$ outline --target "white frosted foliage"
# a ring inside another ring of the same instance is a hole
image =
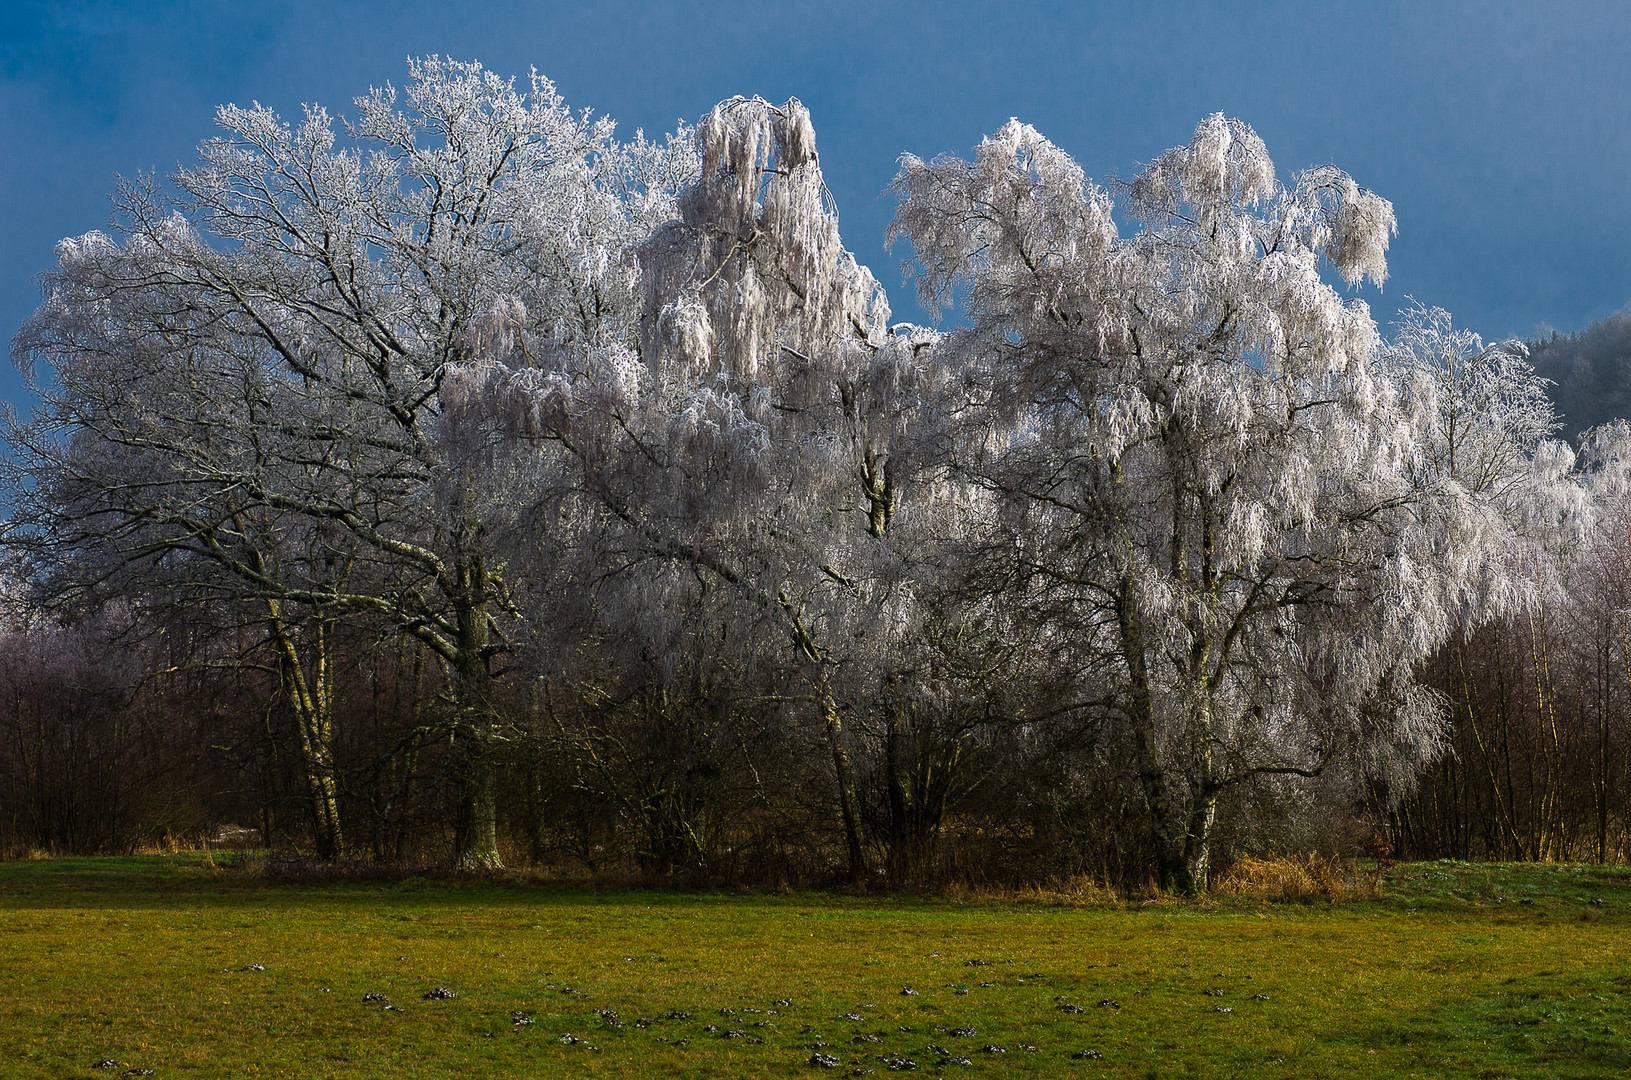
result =
[[[289,123],[259,104],[219,110],[220,135],[170,181],[125,184],[116,229],[61,241],[43,305],[14,342],[18,363],[50,368],[41,420],[11,425],[31,479],[18,520],[122,580],[146,579],[321,624],[352,617],[420,641],[479,699],[504,662],[551,648],[585,700],[675,694],[723,714],[790,719],[829,754],[853,873],[866,861],[852,749],[887,746],[880,768],[893,771],[913,723],[950,756],[914,781],[893,773],[889,813],[904,816],[911,784],[944,785],[967,738],[1030,741],[1073,727],[1102,770],[1142,789],[1164,883],[1201,886],[1220,793],[1250,785],[1297,796],[1336,779],[1399,791],[1444,749],[1443,703],[1415,681],[1414,666],[1456,631],[1563,596],[1597,530],[1631,499],[1631,425],[1605,425],[1568,447],[1520,345],[1484,342],[1435,308],[1412,306],[1386,341],[1353,286],[1386,281],[1394,207],[1331,164],[1281,180],[1262,140],[1245,122],[1216,113],[1126,181],[1097,182],[1031,125],[1011,119],[965,157],[901,157],[891,228],[928,309],[960,316],[949,330],[893,324],[885,290],[843,245],[808,108],[735,96],[661,140],[620,140],[610,120],[568,109],[548,79],[506,80],[470,62],[414,60],[406,86],[372,89],[344,120],[314,106]]]
[[[983,388],[982,409],[966,413],[984,450],[957,463],[995,496],[990,525],[1042,604],[1071,598],[1060,634],[1093,651],[1080,661],[1107,673],[1101,692],[1142,749],[1139,768],[1164,851],[1164,873],[1205,879],[1206,832],[1218,790],[1256,777],[1316,775],[1337,761],[1336,747],[1368,747],[1342,760],[1402,776],[1382,762],[1430,760],[1440,743],[1430,697],[1410,691],[1410,664],[1498,598],[1476,578],[1501,530],[1490,500],[1453,483],[1421,484],[1422,445],[1440,402],[1403,363],[1390,362],[1365,304],[1344,299],[1323,271],[1349,282],[1386,279],[1385,251],[1396,224],[1391,205],[1332,166],[1313,169],[1281,185],[1261,139],[1244,123],[1217,114],[1202,121],[1189,144],[1161,153],[1132,181],[1101,188],[1033,129],[1014,121],[980,145],[973,160],[904,158],[894,186],[902,201],[890,234],[911,244],[920,287],[932,305],[965,304],[971,322],[938,349],[965,382]],[[1110,212],[1119,195],[1139,231],[1121,237]]]

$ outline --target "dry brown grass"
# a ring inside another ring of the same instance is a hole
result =
[[[1048,883],[1023,886],[1010,886],[987,884],[971,884],[954,881],[945,885],[939,892],[942,897],[960,903],[988,903],[1013,901],[1072,907],[1110,907],[1122,905],[1127,898],[1118,888],[1085,875],[1078,875]]]
[[[1338,861],[1311,853],[1303,857],[1281,856],[1262,859],[1240,854],[1214,884],[1213,892],[1220,895],[1240,896],[1275,902],[1308,902],[1317,900],[1337,903],[1347,898],[1352,889],[1350,876]]]

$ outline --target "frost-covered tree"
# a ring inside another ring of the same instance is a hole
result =
[[[671,566],[685,566],[733,594],[743,623],[760,627],[754,664],[796,667],[801,690],[778,695],[813,712],[826,732],[850,872],[859,879],[866,864],[845,718],[877,684],[880,662],[912,625],[911,561],[903,557],[898,518],[912,469],[906,449],[929,371],[920,360],[921,335],[890,333],[884,292],[840,242],[835,211],[821,176],[809,114],[800,103],[738,98],[721,103],[698,123],[693,137],[700,173],[678,193],[676,213],[637,248],[640,308],[637,369],[616,387],[556,379],[523,387],[513,378],[487,388],[487,400],[507,403],[498,415],[538,415],[540,437],[560,443],[581,463],[584,492],[601,507],[624,562],[649,568],[608,582],[608,616],[651,625],[678,609],[649,583],[673,580]]]
[[[1165,885],[1203,889],[1219,798],[1246,786],[1291,788],[1336,770],[1400,787],[1442,747],[1438,701],[1416,684],[1413,665],[1459,626],[1534,595],[1523,568],[1583,540],[1607,497],[1626,488],[1627,431],[1595,431],[1577,468],[1520,353],[1454,329],[1443,312],[1418,307],[1384,347],[1366,308],[1334,283],[1384,279],[1393,208],[1331,166],[1282,182],[1252,129],[1216,115],[1128,183],[1097,187],[1068,156],[1016,120],[964,160],[903,158],[893,236],[910,241],[925,302],[966,308],[967,324],[945,333],[891,323],[885,291],[843,246],[805,107],[733,97],[663,143],[616,141],[610,122],[568,111],[545,79],[519,89],[470,63],[413,62],[408,87],[370,92],[341,126],[315,107],[293,128],[263,108],[226,107],[197,167],[120,188],[117,233],[64,241],[41,308],[13,344],[46,404],[34,421],[8,425],[20,498],[6,533],[36,578],[127,598],[139,612],[202,605],[226,627],[257,629],[295,716],[320,853],[343,850],[331,751],[336,639],[412,640],[443,669],[444,709],[416,734],[443,742],[458,803],[453,846],[462,866],[497,865],[497,763],[523,734],[533,848],[546,850],[544,776],[585,778],[580,793],[638,821],[646,866],[695,867],[738,797],[775,803],[758,772],[775,746],[801,805],[840,833],[849,874],[862,881],[877,846],[904,880],[951,804],[982,777],[1005,777],[1010,811],[1055,780],[1020,776],[1091,743],[1091,769],[1062,762],[1056,777],[1121,775]],[[499,703],[510,664],[537,676],[523,725]],[[720,785],[676,764],[697,751],[737,771]]]
[[[693,607],[688,588],[728,593],[737,625],[756,627],[744,670],[785,673],[773,694],[755,677],[739,681],[796,723],[813,719],[825,738],[850,875],[861,879],[867,864],[854,765],[855,719],[877,706],[920,626],[918,596],[928,550],[956,528],[957,504],[920,473],[916,446],[931,423],[940,372],[923,359],[932,335],[908,326],[890,328],[885,293],[840,242],[836,211],[822,179],[809,113],[799,102],[734,98],[709,111],[693,132],[698,175],[678,192],[673,215],[631,253],[639,271],[639,333],[626,345],[621,380],[524,379],[495,369],[479,395],[500,427],[563,448],[579,465],[580,514],[600,513],[599,612],[613,626],[612,645],[657,650],[660,671],[695,670],[670,651],[686,637],[673,631]]]
[[[260,607],[294,690],[300,654],[331,619],[374,620],[415,638],[444,664],[449,692],[447,736],[461,796],[454,843],[461,865],[497,864],[491,753],[503,730],[493,711],[491,683],[519,612],[503,560],[543,474],[533,448],[497,442],[471,415],[469,385],[493,367],[588,381],[624,356],[617,347],[634,323],[633,270],[621,253],[669,215],[671,170],[685,171],[685,152],[646,143],[617,144],[610,122],[571,112],[541,76],[521,89],[476,65],[432,58],[411,63],[404,108],[389,85],[360,98],[340,137],[328,112],[314,106],[294,128],[263,107],[219,109],[222,136],[202,146],[202,163],[174,174],[169,187],[135,181],[120,188],[118,237],[94,233],[63,243],[41,307],[12,344],[20,365],[49,373],[34,384],[46,403],[35,423],[10,430],[28,480],[11,534],[44,549],[90,556],[90,573],[199,569],[219,591]],[[309,709],[315,783],[325,785],[321,693]],[[529,499],[515,498],[524,473]]]
[[[879,647],[879,611],[899,605],[899,574],[876,574],[898,501],[889,436],[900,415],[890,392],[912,382],[911,349],[888,337],[888,305],[873,276],[844,249],[821,172],[809,113],[795,98],[778,107],[757,99],[734,99],[717,105],[696,127],[702,174],[680,197],[680,214],[642,248],[645,357],[654,379],[650,418],[666,427],[668,497],[652,507],[751,604],[766,612],[801,660],[813,705],[825,725],[852,877],[860,878],[865,861],[838,672],[861,662],[855,653]]]
[[[1394,336],[1385,347],[1385,358],[1403,381],[1407,405],[1429,418],[1420,455],[1422,485],[1453,483],[1470,494],[1492,497],[1509,517],[1515,514],[1533,475],[1536,451],[1560,426],[1547,392],[1548,382],[1533,371],[1523,343],[1507,341],[1486,345],[1477,333],[1455,327],[1449,312],[1415,303],[1402,314]]]
[[[1450,705],[1452,756],[1437,770],[1478,769],[1486,774],[1503,832],[1516,835],[1507,786],[1500,783],[1489,747],[1510,742],[1514,721],[1525,709],[1514,705],[1512,685],[1546,688],[1549,665],[1540,662],[1529,679],[1504,661],[1514,655],[1545,656],[1549,647],[1545,628],[1560,593],[1562,565],[1555,556],[1580,544],[1579,529],[1591,515],[1588,493],[1573,475],[1575,453],[1551,438],[1559,425],[1544,380],[1531,369],[1524,344],[1509,341],[1486,345],[1476,333],[1455,327],[1448,312],[1415,304],[1403,313],[1384,354],[1400,383],[1405,411],[1425,418],[1415,467],[1416,483],[1424,498],[1471,497],[1488,501],[1498,509],[1507,531],[1485,556],[1509,579],[1515,603],[1502,618],[1482,628],[1467,620],[1422,669],[1424,678],[1446,695]],[[1394,784],[1384,790],[1393,810],[1410,791]],[[1490,657],[1502,656],[1493,688],[1489,677]]]
[[[1162,153],[1130,183],[1105,190],[1032,128],[1014,120],[980,146],[972,160],[903,158],[892,237],[911,241],[921,293],[929,305],[965,304],[969,325],[948,335],[936,353],[977,397],[949,451],[951,466],[989,491],[993,503],[979,546],[989,581],[1050,620],[1053,648],[1098,683],[1088,699],[1127,734],[1164,885],[1205,888],[1209,838],[1220,792],[1257,777],[1314,777],[1338,759],[1404,774],[1439,748],[1440,713],[1413,681],[1411,664],[1441,642],[1458,615],[1501,594],[1483,559],[1498,522],[1488,502],[1466,491],[1423,492],[1414,481],[1428,415],[1407,408],[1394,376],[1379,363],[1377,330],[1363,302],[1345,301],[1321,273],[1328,266],[1346,282],[1383,281],[1393,207],[1334,167],[1313,168],[1282,186],[1260,139],[1246,124],[1215,115],[1200,123],[1190,144]],[[1136,229],[1123,237],[1114,213],[1118,203]]]

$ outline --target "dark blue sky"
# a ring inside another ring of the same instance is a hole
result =
[[[132,3],[8,0],[0,14],[0,327],[8,339],[38,300],[33,277],[50,265],[56,240],[106,225],[115,174],[171,170],[211,134],[215,104],[258,100],[294,119],[304,101],[342,112],[371,85],[404,82],[406,56],[441,53],[522,77],[531,66],[553,79],[569,104],[614,116],[624,131],[664,132],[734,93],[800,97],[810,108],[846,242],[889,288],[898,317],[920,318],[881,239],[893,206],[883,194],[900,153],[963,153],[1013,115],[1034,124],[1095,176],[1126,175],[1167,147],[1185,142],[1202,116],[1220,110],[1255,126],[1282,172],[1332,162],[1394,202],[1399,223],[1385,295],[1366,294],[1384,324],[1407,295],[1445,308],[1488,337],[1530,334],[1541,322],[1572,331],[1627,304],[1631,293],[1631,6],[1623,2],[1193,3],[740,2],[689,5],[670,0],[553,3],[494,0],[468,5],[409,2]],[[19,402],[21,384],[8,364],[0,374],[0,394]]]

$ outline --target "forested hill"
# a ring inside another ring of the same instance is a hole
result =
[[[1552,334],[1530,342],[1531,362],[1537,374],[1551,381],[1548,391],[1563,421],[1562,436],[1573,441],[1580,432],[1613,419],[1631,417],[1631,303],[1625,308],[1572,335]]]

